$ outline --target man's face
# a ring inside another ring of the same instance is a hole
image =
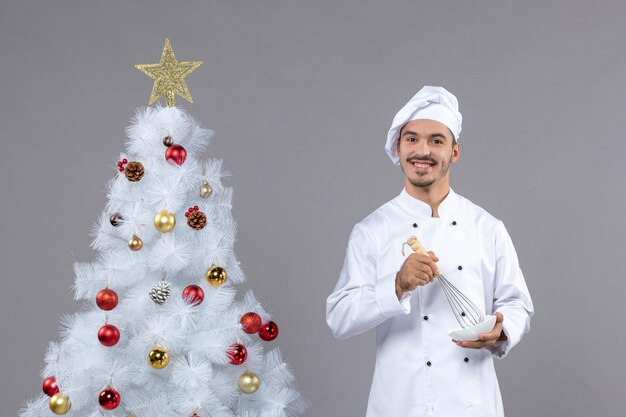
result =
[[[458,144],[454,144],[453,135],[445,125],[437,121],[428,119],[419,119],[408,122],[401,130],[398,145],[398,152],[401,168],[407,180],[415,187],[424,188],[439,185],[449,185],[449,165],[458,161],[460,150]]]

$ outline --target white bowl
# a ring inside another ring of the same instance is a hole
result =
[[[495,324],[496,320],[496,315],[489,315],[485,317],[484,321],[476,325],[469,328],[460,328],[449,330],[448,334],[455,340],[460,341],[474,341],[478,340],[478,336],[481,334],[490,332],[493,328]]]

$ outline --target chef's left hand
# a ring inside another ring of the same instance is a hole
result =
[[[504,319],[503,315],[499,312],[496,312],[496,322],[493,328],[490,332],[481,334],[479,336],[479,340],[475,341],[458,341],[454,340],[452,341],[461,347],[479,349],[494,345],[496,342],[501,341],[507,340],[506,336],[502,329],[502,323]]]

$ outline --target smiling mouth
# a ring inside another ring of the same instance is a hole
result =
[[[414,161],[409,161],[413,167],[417,169],[418,171],[422,171],[430,169],[434,164],[433,162],[420,160],[412,160]]]

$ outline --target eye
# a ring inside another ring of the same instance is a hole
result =
[[[443,144],[443,140],[439,138],[435,138],[431,141],[435,144]]]
[[[410,142],[415,142],[416,140],[416,138],[414,137],[407,137],[407,141]]]

